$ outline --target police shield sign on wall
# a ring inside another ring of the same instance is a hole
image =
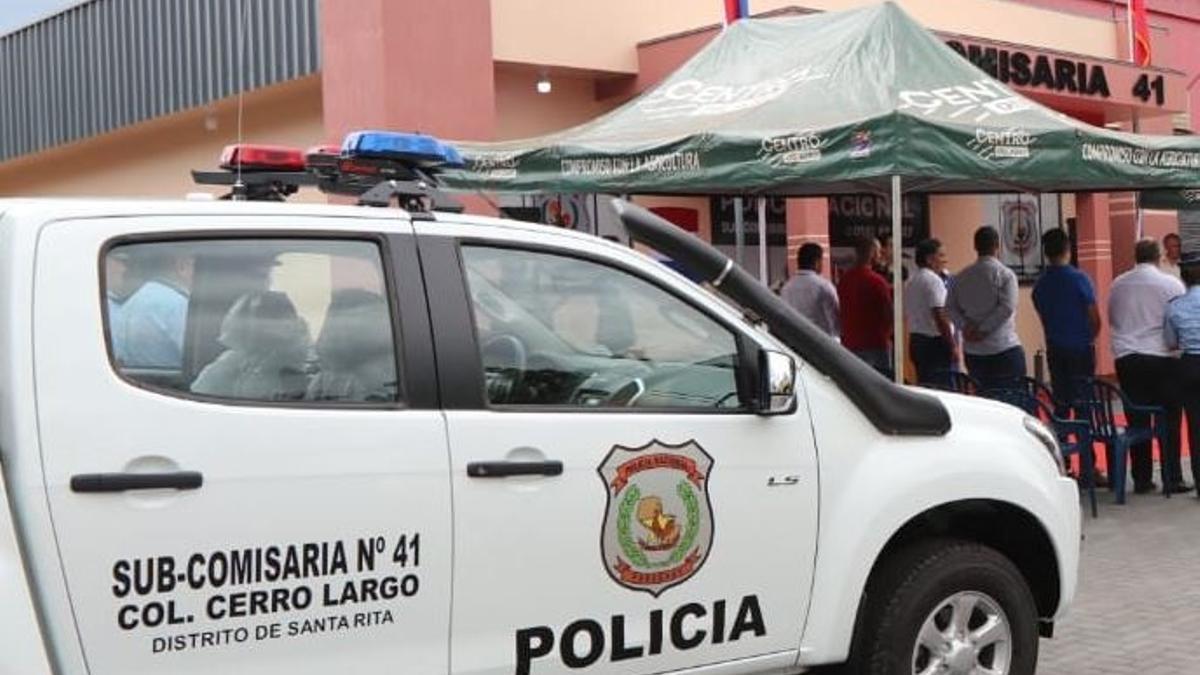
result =
[[[669,588],[682,583],[695,574],[703,564],[711,548],[713,535],[713,514],[708,492],[708,480],[714,460],[693,440],[676,446],[656,441],[637,448],[615,446],[597,469],[608,491],[608,499],[601,538],[602,559],[608,574],[619,584],[631,589],[649,592],[656,597]]]

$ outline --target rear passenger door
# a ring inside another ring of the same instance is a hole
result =
[[[358,672],[447,672],[450,540],[447,450],[443,419],[436,408],[426,308],[409,225],[390,221],[225,216],[117,219],[51,223],[38,244],[33,318],[39,419],[47,493],[84,656],[93,675],[151,672],[326,673],[350,668]],[[348,230],[374,221],[386,232]]]

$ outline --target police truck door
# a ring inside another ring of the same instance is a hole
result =
[[[140,673],[213,673],[446,672],[450,550],[448,471],[443,421],[433,402],[423,293],[408,226],[392,214],[375,222],[386,235],[351,230],[371,221],[253,215],[116,218],[52,223],[42,233],[36,259],[35,369],[46,486],[84,658],[92,675]]]
[[[807,411],[771,418],[754,415],[747,406],[753,342],[695,288],[670,289],[671,272],[646,261],[637,269],[615,262],[606,243],[567,239],[570,249],[552,247],[551,233],[506,233],[503,244],[468,237],[457,250],[448,234],[481,235],[442,223],[418,232],[430,293],[441,301],[432,307],[452,454],[456,553],[451,666],[460,675],[566,672],[652,674],[754,657],[762,669],[794,663],[808,597],[816,534],[817,492],[814,449]]]

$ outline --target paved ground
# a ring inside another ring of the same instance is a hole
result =
[[[1191,494],[1164,499],[1161,494],[1141,496],[1131,494],[1125,507],[1116,506],[1109,491],[1099,491],[1100,513],[1098,520],[1086,515],[1079,590],[1070,615],[1056,626],[1056,638],[1042,641],[1039,675],[1189,675],[1200,673],[1200,501]]]

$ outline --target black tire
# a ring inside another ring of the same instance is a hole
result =
[[[1037,607],[1027,582],[1011,561],[993,549],[976,543],[952,539],[932,539],[913,544],[884,560],[872,579],[863,602],[849,662],[837,671],[862,675],[912,675],[914,650],[918,633],[925,621],[940,603],[960,592],[980,593],[995,601],[1004,612],[1011,630],[1011,656],[1009,675],[1033,675],[1036,669],[1039,641]]]

